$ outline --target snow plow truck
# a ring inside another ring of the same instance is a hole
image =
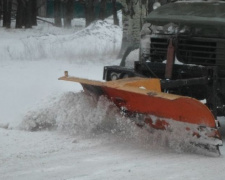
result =
[[[62,80],[78,82],[82,85],[84,90],[96,96],[104,95],[118,107],[124,115],[134,119],[136,124],[141,127],[147,126],[154,129],[166,131],[173,131],[177,129],[182,132],[186,133],[192,144],[202,147],[220,156],[219,146],[222,146],[222,139],[218,129],[220,125],[216,119],[220,116],[225,116],[225,1],[177,1],[163,5],[152,11],[146,18],[141,33],[139,49],[139,59],[135,61],[132,68],[124,66],[127,62],[123,61],[120,66],[105,66],[103,74],[104,82],[72,77],[66,71],[64,76],[58,79]]]

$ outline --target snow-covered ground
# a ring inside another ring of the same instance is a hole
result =
[[[54,180],[93,179],[179,179],[212,179],[222,180],[225,176],[225,146],[221,147],[221,157],[211,157],[206,152],[183,146],[176,142],[168,141],[169,137],[164,133],[150,133],[142,130],[133,124],[130,120],[120,116],[113,104],[102,97],[98,103],[92,97],[84,94],[80,85],[75,83],[61,81],[57,79],[63,75],[64,70],[68,70],[70,75],[97,80],[102,80],[103,65],[116,65],[120,64],[120,59],[116,59],[120,47],[122,33],[120,28],[112,25],[110,20],[103,22],[99,21],[84,29],[61,29],[40,22],[38,26],[30,30],[6,29],[0,28],[0,179],[4,180],[21,179],[31,180],[40,179]],[[224,138],[225,120],[221,117],[222,133]],[[77,23],[83,25],[83,20],[79,19]]]

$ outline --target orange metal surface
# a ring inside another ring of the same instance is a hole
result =
[[[155,78],[146,78],[134,77],[132,78],[127,78],[114,81],[109,81],[107,83],[106,81],[104,85],[108,87],[117,88],[124,88],[126,87],[133,91],[141,93],[145,91],[142,90],[147,90],[161,92],[161,87],[160,80]]]
[[[137,77],[105,82],[95,81],[73,77],[69,77],[68,75],[58,79],[63,80],[78,82],[86,86],[90,86],[96,89],[101,89],[101,92],[114,102],[118,107],[122,107],[126,108],[129,112],[154,115],[158,117],[166,118],[181,122],[202,125],[209,127],[215,128],[216,126],[214,117],[208,107],[203,104],[195,99],[187,97],[169,94],[160,92],[160,79],[153,79],[143,78]]]
[[[124,90],[117,89],[106,87],[102,87],[105,93],[118,107],[124,106],[129,111],[136,112],[144,114],[150,114],[155,116],[160,117],[171,119],[182,122],[194,124],[204,125],[212,128],[216,127],[214,117],[210,111],[205,105],[198,101],[194,99],[186,97],[178,97],[172,100],[163,97],[160,97],[160,94],[156,94],[156,91],[152,96],[151,93],[148,95],[140,94]],[[121,104],[114,100],[115,98],[119,98],[123,100],[123,103]]]

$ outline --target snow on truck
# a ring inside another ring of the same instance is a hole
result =
[[[145,127],[172,132],[179,131],[183,133],[187,136],[189,143],[207,149],[211,152],[220,155],[219,147],[222,143],[221,135],[218,130],[219,124],[217,120],[217,116],[225,116],[225,1],[177,1],[159,7],[159,3],[154,4],[157,8],[148,15],[141,31],[140,50],[139,60],[135,61],[132,69],[125,66],[108,66],[104,67],[103,78],[106,82],[95,81],[68,76],[67,72],[66,74],[58,79],[78,82],[82,85],[84,90],[98,96],[104,95],[110,100],[127,116],[135,120],[136,124],[141,127]]]

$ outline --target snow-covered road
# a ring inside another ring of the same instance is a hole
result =
[[[0,149],[1,156],[0,161],[1,165],[0,170],[0,179],[9,180],[15,179],[18,180],[31,179],[35,180],[42,179],[83,179],[81,180],[90,179],[152,179],[156,180],[167,179],[185,179],[220,180],[224,179],[224,172],[225,164],[224,155],[218,158],[188,153],[178,153],[165,148],[144,146],[138,143],[134,143],[130,141],[122,141],[110,136],[103,137],[82,139],[77,137],[69,136],[55,131],[33,132],[0,129],[1,144]],[[225,153],[224,148],[222,148],[222,153]]]
[[[63,30],[43,25],[31,30],[10,30],[0,29],[0,161],[0,180],[31,180],[40,179],[53,180],[58,179],[62,180],[125,179],[151,179],[155,180],[168,179],[221,180],[225,179],[225,146],[221,147],[221,157],[208,156],[202,152],[195,153],[191,150],[180,147],[172,147],[167,145],[167,138],[160,133],[153,135],[140,129],[121,117],[117,117],[116,111],[112,105],[103,99],[96,106],[89,101],[91,97],[82,95],[80,84],[58,81],[58,77],[63,75],[64,70],[68,70],[71,75],[91,79],[102,80],[103,65],[119,64],[120,60],[116,59],[116,55],[120,47],[121,29],[105,23],[98,23],[91,28],[95,31],[90,35],[90,29],[77,33],[71,30]],[[225,136],[225,120],[221,118],[223,138]],[[115,125],[109,118],[105,120],[106,114],[111,114],[116,122]],[[30,131],[38,127],[42,131]],[[98,44],[98,46],[94,48],[93,41]]]

